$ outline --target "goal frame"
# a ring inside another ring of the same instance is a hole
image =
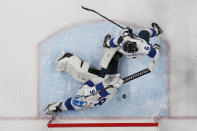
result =
[[[47,127],[50,128],[61,128],[66,127],[64,128],[69,127],[158,127],[159,125],[159,123],[157,122],[137,123],[131,122],[133,123],[127,123],[129,122],[123,123],[53,123],[54,119],[52,119],[48,122]]]

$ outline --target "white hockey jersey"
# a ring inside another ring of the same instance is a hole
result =
[[[116,73],[116,77],[114,80],[114,77],[110,77],[100,78],[102,77],[93,78],[93,79],[88,81],[83,84],[77,93],[76,96],[86,96],[90,95],[88,96],[90,97],[84,98],[83,103],[85,102],[85,106],[81,106],[82,103],[78,103],[79,105],[74,104],[74,97],[69,98],[64,102],[64,106],[65,106],[67,110],[76,110],[89,108],[94,107],[98,105],[101,105],[107,102],[114,96],[117,91],[117,87],[118,88],[122,85],[123,81],[119,76],[121,75],[117,74]],[[110,88],[104,89],[109,86],[110,85],[116,86],[112,88]],[[108,76],[110,76],[109,74]]]
[[[157,54],[158,52],[153,48],[151,44],[148,43],[144,40],[140,38],[136,37],[137,38],[132,38],[129,36],[123,36],[125,37],[120,36],[119,37],[110,39],[107,43],[107,45],[111,47],[115,47],[120,46],[119,52],[120,52],[126,55],[131,58],[136,58],[144,55],[148,55],[149,57],[154,58]],[[138,50],[137,52],[133,53],[128,53],[123,50],[123,44],[127,41],[136,42]]]

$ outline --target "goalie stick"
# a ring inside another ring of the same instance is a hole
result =
[[[150,62],[149,67],[136,73],[135,73],[124,78],[123,79],[123,84],[135,79],[142,76],[147,74],[151,72],[152,72],[153,69],[155,64],[155,60],[153,59],[151,59]],[[96,94],[100,92],[109,88],[114,88],[112,87],[114,86],[110,85],[107,87],[97,91],[94,93],[84,96],[86,98]]]
[[[123,79],[124,83],[123,81],[123,84],[135,79],[142,76],[147,74],[151,72],[152,71],[148,68],[145,69],[131,75],[124,78]],[[96,94],[105,90],[109,88],[113,88],[112,84],[111,86],[110,84],[109,86],[100,90],[95,92],[96,93],[92,93],[88,95],[84,96],[85,98],[89,97],[93,95],[97,95]]]
[[[138,72],[128,76],[124,78],[123,79],[124,83],[123,81],[123,84],[135,79],[142,76],[147,74],[151,72],[151,69],[147,68]],[[97,94],[98,93],[103,91],[109,88],[115,88],[111,85],[110,85],[107,87],[97,91],[94,93],[92,93],[88,95],[84,96],[84,98],[86,98]],[[54,112],[50,115],[52,115],[51,119],[49,123],[55,119],[56,117],[56,112]],[[45,112],[46,110],[50,105],[50,104],[45,108]]]
[[[154,59],[151,59],[151,61],[149,67],[145,69],[131,75],[124,78],[123,79],[123,84],[135,79],[142,76],[147,74],[151,72],[153,69],[155,63]],[[84,98],[86,98],[97,94],[98,93],[103,91],[109,88],[115,88],[111,85],[110,85],[107,87],[97,91],[94,93],[92,93],[88,95],[84,96]],[[50,115],[52,115],[51,120],[51,122],[54,118],[55,120],[56,114],[56,112],[55,112]],[[46,109],[49,107],[45,108],[45,112],[46,110]],[[49,104],[48,106],[50,106]]]

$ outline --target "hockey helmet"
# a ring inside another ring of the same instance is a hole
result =
[[[134,53],[138,51],[137,45],[136,42],[129,41],[125,41],[127,42],[124,42],[123,46],[123,50],[127,53]]]
[[[87,101],[86,103],[85,98],[84,96],[77,95],[77,96],[73,98],[72,103],[74,105],[78,107],[83,108],[87,105]]]

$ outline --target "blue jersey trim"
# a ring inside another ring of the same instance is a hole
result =
[[[95,86],[97,91],[99,91],[98,94],[102,97],[104,97],[110,94],[105,90],[103,85],[102,82],[96,85]],[[101,91],[99,90],[103,90]]]
[[[95,84],[91,81],[89,80],[85,82],[84,85],[88,85],[89,87],[93,87],[94,85]]]
[[[152,30],[152,35],[149,37],[153,37],[157,35],[155,34],[157,34],[155,29],[150,28],[151,32]]]
[[[64,103],[67,109],[70,110],[75,110],[71,103],[71,101],[72,97],[70,98],[69,98],[64,102],[66,103]]]
[[[148,54],[149,57],[154,58],[156,54],[156,51],[152,46]]]
[[[110,41],[110,47],[116,47],[116,46],[113,41],[114,39],[113,37]]]

